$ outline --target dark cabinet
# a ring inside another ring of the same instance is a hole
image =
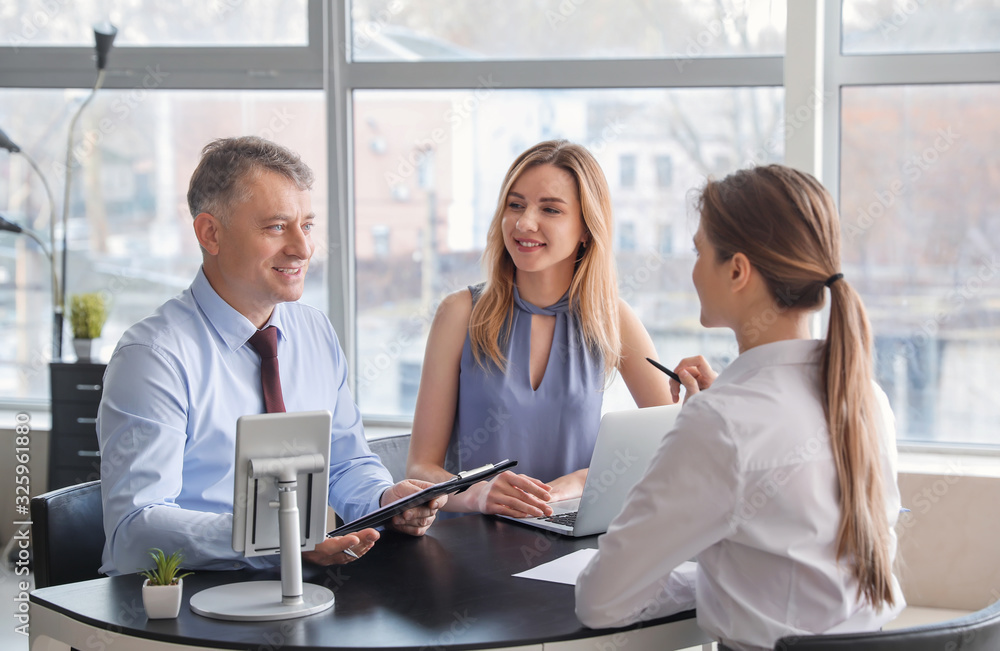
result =
[[[105,364],[87,363],[52,363],[50,367],[52,423],[49,450],[49,470],[48,489],[52,490],[100,478],[100,456],[96,426],[96,421],[103,388]]]

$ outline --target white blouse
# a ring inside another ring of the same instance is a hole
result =
[[[838,485],[821,398],[819,374],[822,341],[788,340],[755,347],[742,354],[718,376],[711,388],[692,397],[683,408],[673,430],[666,435],[645,475],[630,493],[626,505],[599,541],[599,551],[580,576],[576,587],[576,612],[583,624],[595,628],[626,625],[697,607],[698,625],[711,636],[738,650],[770,649],[783,636],[876,630],[899,614],[906,602],[893,576],[894,605],[877,611],[861,598],[847,559],[838,562],[835,543],[840,519]],[[892,528],[899,515],[894,419],[884,392],[874,386],[881,412],[886,515]],[[895,558],[896,538],[892,532],[890,556]]]

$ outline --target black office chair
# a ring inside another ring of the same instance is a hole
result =
[[[808,636],[782,638],[775,644],[774,651],[993,651],[1000,649],[1000,600],[981,610],[959,618],[922,626],[868,633]]]
[[[105,540],[100,479],[55,490],[32,498],[31,503],[33,560],[35,587],[38,588],[99,578]]]
[[[410,439],[410,434],[401,434],[370,440],[369,445],[372,451],[378,455],[390,473],[394,482],[398,482],[406,477],[406,464]]]

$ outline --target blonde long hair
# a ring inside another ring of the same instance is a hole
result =
[[[504,179],[482,257],[486,285],[472,312],[469,329],[474,359],[484,369],[489,361],[502,370],[506,367],[506,359],[500,344],[505,324],[512,314],[515,266],[505,246],[502,229],[502,219],[511,187],[525,171],[538,165],[549,164],[567,171],[576,181],[584,226],[590,236],[587,245],[579,248],[576,267],[569,289],[570,310],[579,318],[583,340],[590,350],[604,358],[605,378],[609,379],[621,360],[621,341],[616,268],[612,250],[613,216],[610,193],[603,171],[590,152],[582,146],[563,140],[542,142],[528,149],[513,162]]]
[[[830,282],[831,303],[828,335],[822,353],[822,387],[825,398],[824,408],[839,482],[841,517],[836,541],[838,558],[848,558],[859,585],[859,594],[875,607],[894,603],[890,549],[891,534],[887,517],[878,428],[878,407],[872,389],[872,335],[863,302],[845,278]],[[698,200],[702,231],[723,261],[742,251],[763,278],[778,305],[810,310],[822,307],[826,282],[840,272],[840,222],[832,197],[813,176],[779,164],[741,170],[720,181],[709,181]]]

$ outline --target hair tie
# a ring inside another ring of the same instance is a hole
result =
[[[824,286],[829,288],[837,281],[844,277],[844,273],[837,273],[832,275],[824,282]]]

